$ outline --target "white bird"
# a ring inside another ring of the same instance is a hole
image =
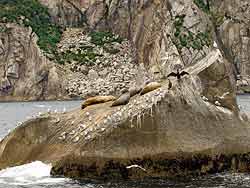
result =
[[[64,106],[63,111],[63,113],[66,113],[66,108]]]
[[[219,101],[215,101],[215,105],[220,106],[221,106],[221,103]]]
[[[213,46],[214,48],[218,48],[218,46],[216,42],[217,41],[214,41]]]
[[[208,98],[204,96],[202,96],[202,98],[204,101],[208,101]]]
[[[225,93],[221,96],[218,98],[223,99],[226,98],[224,97],[230,94],[230,92],[227,92]]]
[[[133,165],[125,167],[128,169],[134,168],[138,168],[146,172],[146,169],[138,165]]]
[[[75,137],[73,141],[74,143],[78,142],[80,138],[79,137],[78,135],[77,137]]]

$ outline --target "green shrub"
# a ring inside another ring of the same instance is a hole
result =
[[[209,13],[209,6],[203,2],[205,1],[203,0],[194,0],[194,3],[204,12]]]
[[[183,26],[185,17],[185,15],[180,15],[175,17],[174,26],[174,38],[175,36],[174,42],[177,48],[180,50],[183,48],[191,48],[195,50],[202,50],[203,46],[210,46],[211,44],[211,31],[199,32],[196,34],[192,32]]]
[[[89,34],[91,38],[91,43],[96,44],[94,45],[104,46],[106,44],[113,43],[111,42],[116,42],[120,43],[124,40],[121,37],[117,36],[116,37],[113,33],[109,32],[105,32],[101,31],[101,32],[94,31]]]

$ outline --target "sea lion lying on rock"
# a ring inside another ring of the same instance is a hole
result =
[[[95,96],[97,97],[93,97],[89,98],[82,103],[81,108],[83,109],[87,107],[88,106],[90,106],[96,104],[105,103],[107,102],[116,100],[116,97],[112,96]]]
[[[111,106],[112,107],[116,106],[125,105],[129,103],[130,98],[130,94],[128,90],[127,89],[123,89],[125,90],[122,90],[122,95],[120,95],[120,97],[116,100],[114,102]]]
[[[140,95],[143,95],[147,93],[157,89],[161,87],[162,85],[160,83],[156,82],[152,82],[148,84],[142,89],[142,92],[141,90]]]
[[[130,88],[129,89],[130,97],[132,97],[140,93],[142,89],[141,87],[134,86]]]

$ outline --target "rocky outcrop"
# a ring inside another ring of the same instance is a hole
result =
[[[0,101],[17,100],[19,101],[24,100],[40,100],[61,99],[66,98],[66,94],[64,88],[63,72],[61,72],[56,68],[54,64],[50,62],[45,58],[36,44],[37,38],[30,28],[26,28],[19,26],[15,24],[1,24],[0,27],[2,29],[0,32],[0,47],[1,51],[0,58]]]
[[[249,123],[244,121],[237,111],[235,104],[226,99],[222,106],[208,99],[204,100],[202,96],[204,89],[202,85],[207,74],[211,74],[210,69],[220,72],[220,64],[225,65],[219,49],[213,51],[202,61],[186,69],[191,73],[180,81],[171,80],[173,87],[168,90],[168,80],[162,80],[162,87],[146,94],[134,96],[126,106],[111,107],[111,102],[89,106],[82,110],[78,109],[64,114],[55,113],[44,114],[37,118],[26,122],[11,133],[0,143],[0,168],[26,163],[35,160],[40,160],[54,164],[52,175],[62,175],[78,178],[124,178],[163,177],[211,173],[231,169],[243,171],[248,171],[247,164],[247,155],[241,155],[249,152],[249,130]],[[207,86],[213,90],[212,85]],[[229,101],[230,106],[225,105]],[[13,147],[17,148],[14,152]],[[228,108],[233,106],[232,110]]]
[[[119,95],[121,89],[128,88],[133,85],[134,85],[137,79],[137,74],[139,67],[135,62],[135,49],[128,40],[122,39],[118,42],[116,41],[109,43],[108,39],[104,37],[95,42],[91,35],[111,35],[115,41],[120,36],[112,36],[111,33],[95,32],[85,34],[83,29],[67,29],[64,33],[61,41],[58,45],[58,53],[62,54],[62,61],[64,57],[65,64],[64,67],[71,72],[67,80],[68,80],[66,89],[70,97],[71,96],[79,96],[85,99],[92,96],[101,95]],[[103,45],[99,45],[96,43],[103,43]],[[140,79],[145,80],[141,76]]]
[[[238,81],[237,85],[239,93],[249,92],[249,76],[249,64],[250,66],[249,49],[250,45],[249,24],[250,7],[249,1],[245,0],[240,1],[230,0],[221,2],[215,1],[211,1],[211,8],[212,16],[217,27],[219,36],[223,43],[223,50],[227,54],[229,62],[234,65],[235,69],[235,75],[237,74]]]
[[[82,9],[86,6],[84,2],[85,1],[73,0],[39,0],[39,2],[49,8],[50,13],[52,17],[53,22],[54,22],[64,27],[74,27],[83,26],[85,22],[86,17],[85,16],[82,12]]]

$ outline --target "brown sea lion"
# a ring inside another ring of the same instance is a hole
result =
[[[116,100],[116,97],[112,96],[95,96],[97,97],[93,97],[89,98],[82,103],[81,108],[83,109],[87,107],[87,106],[91,106],[91,105],[103,103]]]
[[[157,89],[161,87],[162,85],[160,83],[156,82],[152,82],[148,84],[142,89],[142,92],[141,90],[140,95],[143,95],[147,93]]]
[[[130,99],[130,95],[129,91],[124,89],[123,91],[122,89],[122,95],[120,95],[120,97],[116,100],[114,102],[111,106],[112,107],[117,106],[124,105],[128,104]]]

